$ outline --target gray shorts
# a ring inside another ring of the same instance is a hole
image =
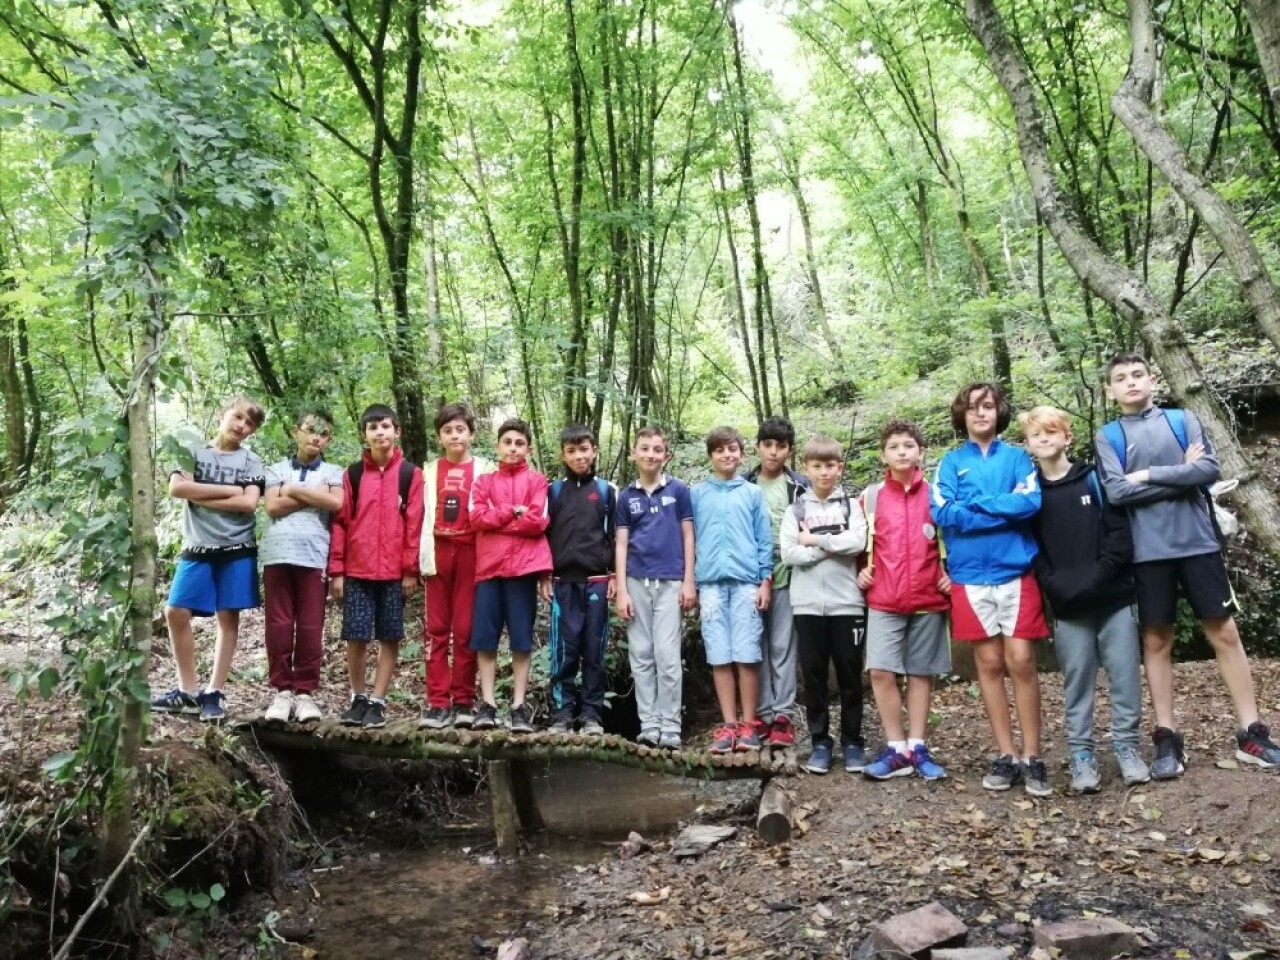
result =
[[[880,670],[900,675],[931,676],[949,673],[951,669],[951,658],[946,614],[941,612],[931,613],[898,614],[868,609],[865,669]]]

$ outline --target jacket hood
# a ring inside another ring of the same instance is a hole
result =
[[[1068,472],[1063,476],[1051,481],[1040,472],[1040,480],[1043,487],[1048,488],[1068,485],[1080,479],[1094,469],[1094,464],[1081,461],[1071,462]]]

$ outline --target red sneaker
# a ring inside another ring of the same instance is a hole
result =
[[[766,741],[770,734],[771,724],[759,718],[756,718],[752,723],[753,728],[756,735],[762,742]]]
[[[794,727],[789,718],[784,715],[778,715],[773,721],[769,729],[767,743],[772,746],[793,746],[795,741],[795,734]]]
[[[711,754],[721,755],[731,753],[735,747],[737,728],[733,725],[723,725],[717,729],[713,735],[713,740],[709,748]]]
[[[737,732],[734,749],[741,752],[758,751],[761,746],[761,741],[756,731],[755,723],[740,722],[737,727]]]

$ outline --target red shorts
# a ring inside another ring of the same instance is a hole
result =
[[[999,636],[1036,640],[1047,638],[1050,634],[1044,614],[1041,593],[1033,574],[1027,573],[1018,579],[997,585],[954,585],[951,594],[952,639],[958,641],[980,641]]]

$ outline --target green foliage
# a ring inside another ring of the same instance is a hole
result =
[[[160,897],[167,911],[185,929],[189,942],[198,945],[203,939],[208,927],[220,916],[220,906],[226,895],[223,885],[215,883],[206,890],[178,888],[167,888]],[[168,950],[172,944],[171,934],[160,932],[153,937],[154,946],[159,950]]]

